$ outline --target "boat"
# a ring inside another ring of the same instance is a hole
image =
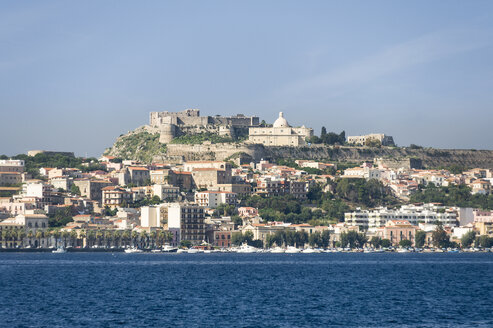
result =
[[[279,247],[274,247],[276,248],[272,248],[270,251],[270,253],[285,253],[285,250],[283,248]]]
[[[143,251],[137,248],[133,247],[132,248],[128,248],[123,251],[128,254],[135,253],[142,253]]]
[[[152,248],[151,253],[160,253],[163,251],[159,249],[153,249]]]
[[[204,250],[204,254],[209,254],[213,252],[210,250]]]
[[[178,249],[177,252],[179,254],[187,252],[187,250],[183,249]]]
[[[61,247],[57,248],[58,249],[52,251],[52,253],[58,253],[56,254],[65,253],[67,252],[66,249],[62,248],[64,247]]]
[[[406,248],[400,248],[396,251],[399,253],[407,253],[410,251]]]
[[[191,248],[187,250],[187,253],[190,254],[194,254],[199,253],[199,250],[196,248]]]
[[[176,252],[179,250],[177,249],[179,248],[168,245],[164,245],[162,248],[162,252],[168,252],[166,253]]]
[[[255,253],[259,250],[258,249],[252,246],[246,244],[242,244],[237,250],[237,253]]]
[[[321,251],[319,249],[307,248],[303,250],[302,249],[301,253],[309,254],[316,253],[320,253]]]
[[[301,250],[293,246],[288,246],[285,252],[286,253],[292,254],[296,253],[300,253],[301,251]]]

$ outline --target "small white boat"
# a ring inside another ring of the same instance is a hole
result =
[[[187,253],[190,254],[194,254],[199,253],[199,250],[195,248],[192,248],[188,249]]]
[[[187,250],[183,249],[178,249],[177,252],[179,254],[187,252]]]
[[[243,244],[238,248],[237,253],[254,253],[258,252],[258,249],[252,246],[245,244]]]
[[[404,248],[400,248],[396,251],[399,253],[407,253],[410,251],[408,249]]]
[[[204,254],[209,254],[213,252],[210,250],[204,250]]]
[[[300,253],[301,251],[301,250],[297,248],[292,246],[288,246],[286,250],[285,249],[285,253],[291,254]]]
[[[56,254],[65,253],[68,252],[62,247],[61,247],[57,248],[58,249],[52,251],[52,253],[58,253]]]
[[[160,253],[163,251],[159,249],[153,249],[152,248],[151,253]]]
[[[129,254],[134,253],[142,253],[143,251],[137,248],[133,247],[132,248],[128,248],[124,250],[124,252]]]
[[[279,247],[274,247],[276,248],[272,248],[270,251],[270,253],[285,253],[285,250],[283,248]]]
[[[302,250],[302,253],[308,254],[313,253],[320,253],[321,251],[317,249],[309,248],[305,248],[307,249]]]

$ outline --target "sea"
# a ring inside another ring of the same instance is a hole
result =
[[[493,327],[493,253],[445,253],[429,254],[395,253],[251,254],[232,254],[228,253],[196,254],[52,253],[0,253],[0,327]]]

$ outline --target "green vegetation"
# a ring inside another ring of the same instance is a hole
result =
[[[147,196],[131,204],[126,204],[129,206],[133,208],[139,208],[143,206],[157,205],[162,203],[161,198],[160,200],[159,196],[156,195],[152,197],[153,198]],[[122,205],[122,207],[127,207],[123,205]]]
[[[412,246],[412,242],[411,241],[407,239],[404,239],[399,242],[399,246],[406,248],[410,247]]]
[[[262,240],[253,240],[253,232],[249,231],[244,232],[246,233],[238,232],[236,232],[232,234],[231,241],[232,245],[239,246],[245,243],[249,245],[254,247],[261,248],[263,247],[263,243]]]
[[[21,154],[11,157],[1,154],[0,159],[8,159],[10,158],[25,161],[25,171],[32,175],[33,178],[40,178],[39,169],[43,167],[58,168],[77,168],[84,172],[99,170],[105,170],[104,166],[101,165],[96,158],[84,158],[71,156],[63,154],[52,154],[40,153],[33,156],[29,156],[25,154]]]
[[[51,227],[62,227],[66,225],[68,223],[73,221],[73,214],[75,210],[74,210],[73,206],[69,206],[56,210],[55,214],[49,216],[48,222],[48,226]]]
[[[201,144],[206,141],[210,141],[212,143],[230,143],[235,141],[231,137],[221,136],[211,132],[202,132],[197,134],[189,134],[185,135],[175,138],[170,142],[173,144]]]
[[[308,242],[310,246],[315,247],[328,248],[330,245],[330,232],[327,230],[322,231],[321,233],[317,231],[309,235]]]
[[[475,245],[478,247],[489,248],[493,247],[493,237],[490,237],[486,235],[482,235],[478,237],[477,237],[475,241]]]
[[[415,239],[415,246],[419,248],[423,247],[426,241],[426,232],[421,230],[419,230],[416,232]]]
[[[471,188],[466,185],[453,185],[446,187],[436,187],[434,184],[430,183],[427,187],[419,186],[418,191],[410,196],[410,203],[441,203],[447,206],[469,207],[493,210],[493,195],[471,194]]]
[[[350,231],[346,232],[342,232],[340,235],[340,241],[341,247],[346,248],[346,247],[353,248],[360,248],[364,247],[364,246],[368,240],[368,239],[364,233],[358,233],[355,231]]]
[[[167,150],[166,145],[160,143],[159,140],[160,134],[156,133],[152,134],[144,131],[145,132],[132,133],[128,135],[119,137],[111,150],[107,150],[104,154],[113,153],[117,157],[136,160],[146,163],[151,163],[154,157],[164,154]]]
[[[476,238],[476,234],[474,231],[470,231],[466,233],[465,233],[461,239],[461,244],[463,248],[468,248],[472,245]]]
[[[271,234],[266,236],[266,247],[272,247],[274,244],[278,246],[295,246],[300,247],[304,246],[308,241],[309,243],[309,238],[308,234],[304,231],[282,230],[275,233],[276,234]],[[327,236],[323,237],[327,239]],[[328,244],[328,239],[327,242]]]
[[[445,248],[449,247],[450,243],[449,237],[443,228],[441,224],[438,224],[435,230],[432,234],[432,238],[433,244],[436,247],[441,248]]]
[[[315,144],[336,145],[344,145],[346,141],[345,135],[345,131],[343,131],[339,134],[332,132],[327,133],[326,128],[322,127],[321,133],[320,137],[316,136],[307,139],[308,142]]]

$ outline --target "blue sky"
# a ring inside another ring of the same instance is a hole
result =
[[[2,115],[0,153],[12,155],[34,149],[75,151],[79,155],[99,155],[121,134],[147,123],[149,111],[175,111],[198,107],[204,115],[245,113],[273,122],[281,110],[291,124],[313,127],[318,135],[322,124],[329,131],[346,131],[347,135],[382,132],[393,136],[398,145],[417,144],[442,148],[492,149],[493,131],[490,127],[493,120],[493,1],[488,1],[190,1],[1,1],[0,7],[0,107]]]

